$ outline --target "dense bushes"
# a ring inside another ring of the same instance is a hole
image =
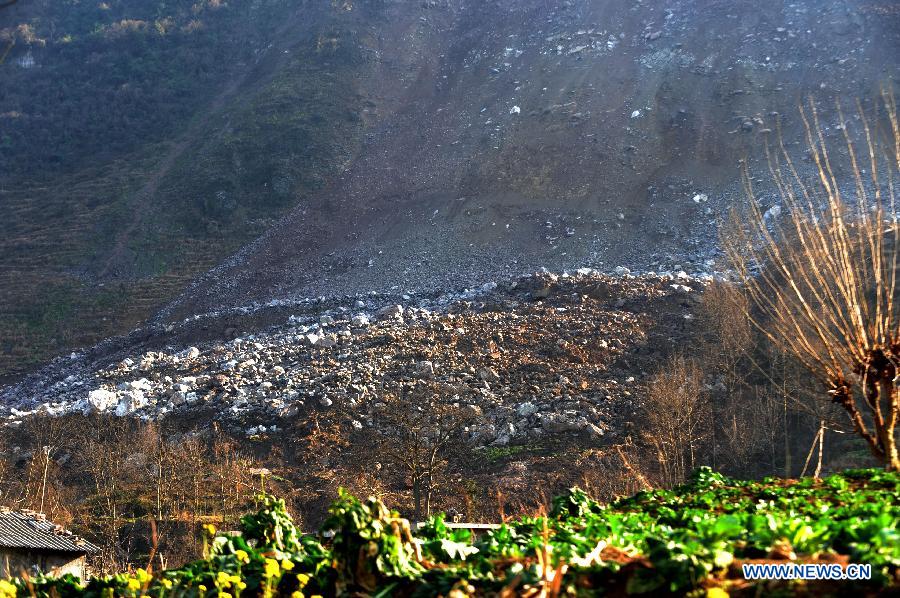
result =
[[[30,3],[8,13],[14,28],[0,29],[0,48],[5,38],[15,41],[4,76],[6,83],[0,91],[0,168],[6,177],[18,175],[34,178],[114,157],[137,149],[149,142],[159,142],[178,130],[194,113],[197,104],[206,101],[235,64],[252,61],[286,11],[281,0],[227,5],[215,8],[204,2],[181,0],[174,2],[140,2],[120,0],[106,3],[65,2],[63,7],[54,2],[45,7]],[[19,68],[15,62],[24,56],[33,56],[35,67]]]
[[[847,582],[783,585],[789,593],[851,591],[871,595],[888,586],[897,586],[900,561],[900,507],[896,499],[900,490],[900,474],[873,470],[853,470],[824,479],[737,481],[701,468],[688,484],[669,490],[649,491],[603,506],[576,489],[556,499],[548,516],[526,517],[474,539],[467,530],[449,530],[440,515],[433,518],[414,536],[407,522],[374,498],[363,502],[342,492],[323,528],[335,533],[330,545],[297,533],[280,500],[265,496],[260,512],[242,519],[242,535],[213,535],[206,559],[153,576],[144,571],[91,580],[82,586],[74,578],[22,580],[0,586],[0,595],[245,596],[293,595],[445,596],[490,595],[594,595],[608,593],[658,595],[737,595],[776,590],[754,586],[740,577],[740,563],[797,560],[815,563],[871,563],[873,579],[851,588]]]

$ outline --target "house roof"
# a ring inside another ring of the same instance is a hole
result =
[[[43,515],[30,511],[24,511],[18,512],[0,508],[0,547],[11,548],[45,550],[62,552],[85,553],[97,552],[99,548],[60,526],[46,520]]]

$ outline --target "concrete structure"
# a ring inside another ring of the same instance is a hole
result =
[[[99,551],[97,547],[60,526],[46,520],[44,515],[29,510],[15,511],[0,507],[0,578],[19,577],[24,572],[33,575],[39,572],[49,575],[58,576],[69,573],[84,578],[87,555]]]

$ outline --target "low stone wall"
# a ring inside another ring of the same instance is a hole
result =
[[[33,551],[4,548],[0,548],[0,578],[20,577],[24,571],[31,574],[39,571],[52,576],[59,576],[69,573],[79,577],[83,577],[85,568],[85,556],[72,553],[68,553],[41,551]]]

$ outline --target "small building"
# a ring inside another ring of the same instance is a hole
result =
[[[59,576],[69,573],[79,577],[85,577],[86,557],[100,550],[96,546],[60,526],[46,520],[45,515],[28,510],[16,511],[0,507],[0,578],[20,577],[23,572],[33,575],[39,572],[53,576]]]

